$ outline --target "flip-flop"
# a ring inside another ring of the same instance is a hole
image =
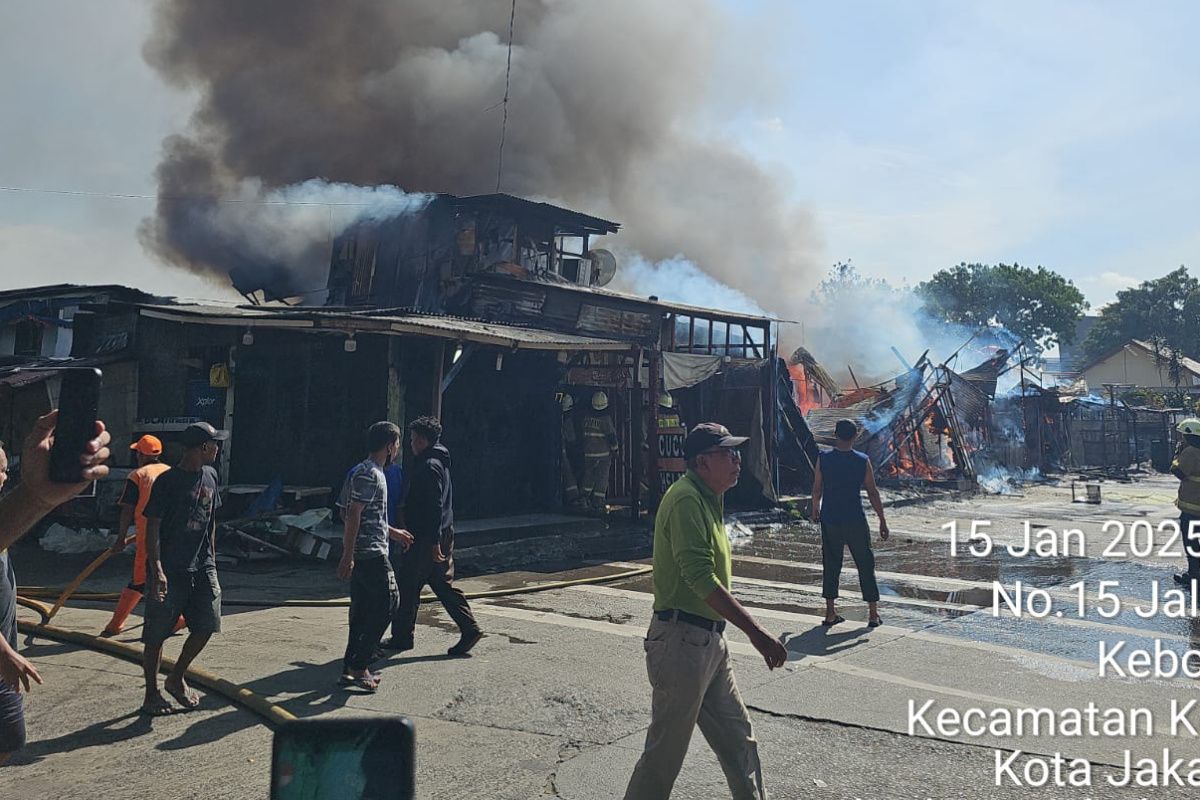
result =
[[[822,625],[826,627],[830,627],[846,621],[841,615],[835,615],[834,620],[822,620]]]
[[[348,686],[353,685],[360,679],[347,672],[342,674],[338,680],[338,686]],[[381,681],[383,675],[382,671],[370,671],[371,675],[377,683]]]
[[[339,684],[345,686],[346,688],[355,687],[369,693],[375,693],[379,686],[379,678],[373,674],[369,677],[364,675],[360,677],[345,675],[341,678],[343,680],[350,679],[345,683],[339,680]]]
[[[177,691],[172,687],[164,683],[164,690],[179,703],[182,708],[187,711],[195,710],[200,705],[200,696],[195,690],[188,688],[186,692],[181,692]]]
[[[139,710],[140,714],[151,717],[159,717],[171,715],[176,711],[164,698],[161,705],[149,706],[143,704]]]

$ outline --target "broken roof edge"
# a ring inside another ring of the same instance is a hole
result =
[[[143,316],[171,321],[234,327],[299,330],[304,332],[341,334],[420,335],[452,341],[472,342],[515,350],[564,350],[627,351],[636,345],[632,342],[564,333],[545,329],[496,323],[444,315],[418,313],[374,316],[315,308],[308,310],[297,308],[267,310],[255,307],[221,306],[130,304],[137,306]]]
[[[482,273],[474,277],[478,279],[492,279],[502,283],[515,282],[605,298],[625,301],[661,309],[678,315],[704,317],[717,321],[755,324],[755,326],[795,322],[774,317],[692,305],[641,296],[599,287],[583,286],[575,283],[551,281],[534,278],[522,278],[494,273]]]

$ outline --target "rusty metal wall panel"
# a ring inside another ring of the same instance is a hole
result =
[[[623,310],[614,307],[592,304],[583,304],[579,314],[578,327],[581,331],[624,338],[645,339],[654,338],[658,322],[647,313]]]
[[[545,293],[537,289],[527,289],[493,286],[481,283],[474,287],[471,305],[471,315],[484,319],[510,321],[540,319],[545,302]]]
[[[946,371],[949,377],[949,389],[952,395],[955,411],[960,421],[968,427],[975,428],[979,427],[985,420],[989,405],[989,398],[977,383],[948,369]]]

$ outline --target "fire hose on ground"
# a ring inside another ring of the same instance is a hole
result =
[[[20,632],[74,645],[140,664],[143,652],[141,647],[95,635],[68,630],[49,623],[70,598],[85,601],[116,601],[119,593],[77,593],[78,588],[112,553],[106,550],[92,562],[69,584],[62,590],[46,587],[25,587],[18,590],[17,604],[35,611],[43,620],[39,623],[19,621]],[[188,680],[217,694],[257,715],[273,727],[296,718],[290,712],[248,689],[201,668],[191,666],[185,675]],[[487,599],[535,593],[583,585],[601,584],[652,573],[651,565],[613,574],[565,580],[504,589],[487,590],[465,594],[468,599]],[[349,598],[309,599],[276,601],[243,599],[221,599],[224,605],[259,608],[291,607],[312,608],[349,607]],[[175,661],[164,656],[162,660],[162,670],[167,673],[174,667]],[[57,597],[54,606],[48,606],[37,598]],[[436,599],[432,594],[422,594],[420,600],[426,602]]]

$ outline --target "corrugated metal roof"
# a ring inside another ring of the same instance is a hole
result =
[[[513,282],[531,284],[536,286],[628,301],[688,316],[697,316],[726,321],[742,322],[757,325],[789,321],[766,316],[712,308],[703,307],[662,300],[651,300],[647,297],[629,294],[599,287],[582,286],[571,282],[533,279],[507,278]]]
[[[261,308],[215,304],[143,305],[139,306],[145,316],[184,322],[190,321],[203,324],[292,329],[347,333],[352,332],[390,335],[413,334],[458,341],[467,341],[515,349],[570,350],[628,350],[633,345],[626,341],[564,333],[549,330],[488,322],[457,317],[406,312],[381,315],[299,308]]]

